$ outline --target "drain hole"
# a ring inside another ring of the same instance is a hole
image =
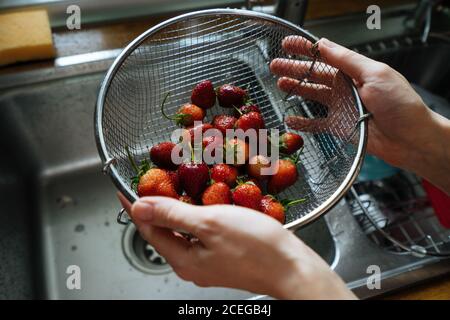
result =
[[[144,253],[145,259],[146,259],[151,263],[158,265],[163,265],[167,264],[166,260],[161,256],[157,253],[157,252],[151,245],[147,244],[146,244],[144,249]],[[137,232],[136,235],[140,238]]]
[[[149,244],[142,238],[135,228],[134,224],[129,224],[126,229],[123,238],[123,248],[125,256],[132,266],[142,272],[153,274],[162,274],[170,272],[171,268],[163,257]]]

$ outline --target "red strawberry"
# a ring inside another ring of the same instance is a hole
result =
[[[180,183],[178,173],[177,171],[169,171],[167,172],[174,186],[174,187],[178,194],[181,194],[182,192],[181,184]]]
[[[275,174],[271,176],[268,182],[268,191],[272,194],[276,194],[284,190],[292,185],[297,181],[298,177],[298,173],[297,168],[293,161],[285,159],[279,159],[276,163],[274,170]]]
[[[195,204],[195,201],[190,197],[186,195],[183,195],[179,197],[178,200],[189,204]]]
[[[279,201],[270,195],[267,195],[262,198],[260,207],[262,212],[274,218],[284,225],[285,221],[285,214],[288,208],[293,205],[304,202],[306,199],[290,200],[283,200]]]
[[[216,183],[219,182],[223,182],[227,184],[228,186],[233,187],[236,183],[236,181],[238,177],[238,172],[236,168],[223,163],[221,164],[215,164],[211,170],[211,179],[215,181]]]
[[[229,140],[224,144],[225,158],[228,164],[232,164],[236,166],[240,166],[246,163],[248,159],[249,155],[249,148],[248,144],[244,141],[237,138],[234,138]],[[232,159],[227,159],[230,157]],[[230,162],[227,161],[232,161]]]
[[[260,109],[259,108],[256,104],[250,104],[248,105],[244,105],[239,108],[236,110],[235,111],[235,115],[238,117],[244,114],[251,112],[256,112],[261,113]]]
[[[226,183],[222,182],[217,182],[209,186],[204,192],[202,196],[202,201],[203,205],[226,204],[232,204],[232,199],[230,187]]]
[[[206,187],[209,180],[209,167],[204,163],[200,163],[190,162],[181,164],[178,168],[178,174],[182,188],[184,189],[187,195],[193,198],[197,198],[203,192]]]
[[[179,117],[179,120],[176,120],[178,125],[188,126],[193,125],[194,121],[201,121],[205,118],[206,113],[203,109],[193,104],[191,104],[187,103],[187,104],[182,105],[178,111],[176,116]]]
[[[194,121],[202,121],[206,115],[205,110],[193,104],[187,103],[181,106],[177,112],[174,116],[169,116],[165,113],[164,108],[164,102],[161,109],[161,111],[164,117],[170,120],[174,120],[176,124],[187,127],[193,125]]]
[[[281,223],[284,224],[285,220],[285,207],[272,196],[270,195],[265,195],[261,200],[260,207],[262,212],[272,217],[277,220]]]
[[[259,179],[266,179],[270,177],[267,173],[263,175],[261,172],[262,169],[270,167],[270,160],[266,157],[262,155],[256,155],[249,159],[249,163],[247,165],[247,171],[248,175],[254,178]]]
[[[207,136],[209,137],[204,137],[202,140],[202,146],[204,150],[207,146],[211,144],[216,140],[216,136]]]
[[[262,113],[252,111],[251,112],[241,115],[239,119],[236,121],[235,126],[236,129],[241,129],[245,131],[249,129],[253,129],[257,130],[265,128],[265,125],[264,120],[261,114]]]
[[[176,145],[174,143],[170,142],[162,142],[152,147],[150,151],[150,157],[152,162],[159,167],[165,168],[168,169],[174,169],[178,166],[172,162],[171,152]]]
[[[216,95],[212,82],[208,80],[206,80],[201,82],[195,86],[192,92],[191,98],[191,102],[196,105],[204,109],[208,109],[215,105]]]
[[[243,105],[248,96],[246,91],[236,86],[230,84],[226,84],[219,87],[216,91],[217,96],[219,103],[219,105],[226,108],[239,107]]]
[[[190,142],[193,143],[194,141],[194,134],[200,136],[200,135],[205,133],[208,129],[212,129],[214,127],[209,123],[202,123],[200,124],[195,126],[193,125],[186,128],[187,129],[191,140]]]
[[[178,195],[170,177],[166,171],[162,169],[152,168],[140,177],[139,182],[137,186],[137,192],[139,197],[150,196],[164,196],[178,199]]]
[[[280,144],[279,144],[281,152],[289,155],[294,153],[298,150],[303,147],[304,143],[303,138],[299,135],[295,133],[289,132],[283,134],[280,138]]]
[[[250,182],[246,182],[237,186],[234,190],[232,194],[233,200],[236,205],[238,205],[256,210],[260,210],[260,204],[262,197],[262,193],[259,187],[254,184]]]
[[[190,138],[190,142],[193,143],[194,141],[194,135],[196,135],[200,137],[204,137],[202,135],[208,130],[213,128],[213,126],[209,123],[202,123],[200,124],[195,126],[191,126],[187,128]]]
[[[212,157],[215,157],[216,148],[222,148],[223,146],[223,141],[222,137],[216,136],[208,136],[203,138],[202,142],[202,146],[204,150],[204,155],[208,153],[209,154],[210,153]],[[208,149],[206,148],[210,146]],[[211,164],[213,163],[209,163],[207,164]]]
[[[212,125],[217,129],[221,131],[224,137],[226,134],[226,130],[229,129],[233,129],[237,120],[234,116],[223,114],[221,115],[217,115],[213,118]]]

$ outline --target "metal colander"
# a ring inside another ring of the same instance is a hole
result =
[[[138,197],[129,185],[134,172],[127,158],[126,149],[127,145],[137,161],[148,157],[148,149],[159,142],[170,140],[172,131],[177,129],[176,125],[162,116],[160,108],[164,95],[170,91],[171,97],[166,105],[168,113],[174,114],[181,104],[189,102],[192,89],[200,81],[208,79],[216,86],[229,83],[248,89],[250,99],[260,107],[268,129],[277,128],[280,132],[293,131],[284,121],[287,116],[298,115],[308,123],[303,127],[297,122],[294,126],[304,138],[305,145],[300,157],[299,173],[300,177],[297,183],[281,194],[281,198],[307,198],[306,202],[290,208],[287,214],[285,227],[293,229],[312,221],[332,207],[345,193],[351,185],[359,170],[366,143],[367,126],[363,107],[350,79],[325,63],[313,44],[317,39],[296,25],[272,16],[251,11],[231,9],[213,9],[185,14],[166,21],[146,31],[125,48],[110,68],[102,84],[98,98],[95,118],[96,138],[100,155],[108,173],[119,190],[132,202]],[[299,80],[299,86],[314,88],[320,85],[320,77],[324,76],[329,80],[323,88],[328,92],[327,99],[318,91],[316,96],[302,95],[296,88],[281,92],[277,85],[277,76],[270,72],[269,65],[274,58],[285,58],[294,59],[308,67],[303,74],[291,76]],[[288,35],[300,35],[299,45],[304,53],[290,55],[282,49],[282,40]],[[208,110],[206,120],[210,121],[213,115],[232,111],[219,107],[217,104]]]

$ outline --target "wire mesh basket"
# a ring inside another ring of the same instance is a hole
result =
[[[306,198],[307,202],[288,209],[285,228],[293,229],[312,221],[331,208],[346,192],[359,172],[367,138],[366,114],[351,80],[336,69],[325,63],[314,45],[318,39],[294,24],[272,16],[251,11],[232,9],[213,9],[185,14],[166,21],[146,31],[125,48],[108,71],[100,89],[95,116],[96,140],[105,171],[110,175],[117,188],[132,202],[138,197],[129,185],[134,172],[127,158],[126,146],[138,161],[147,157],[149,148],[159,142],[170,140],[172,131],[177,128],[175,124],[161,115],[160,106],[166,93],[171,92],[171,99],[166,104],[167,113],[175,113],[181,104],[189,101],[192,88],[202,80],[210,80],[217,86],[230,83],[247,89],[250,99],[260,107],[267,129],[278,129],[281,133],[298,129],[306,142],[300,158],[298,182],[281,194],[282,198]],[[278,77],[270,71],[270,62],[276,58],[290,59],[305,66],[305,72],[290,76],[298,81],[298,86],[322,86],[330,92],[326,99],[301,95],[296,88],[286,91],[280,90],[277,84]],[[293,54],[285,51],[282,47],[283,38],[292,35],[300,36],[298,46],[301,52]],[[304,128],[293,126],[289,127],[284,118],[295,115],[309,121],[309,126]],[[206,121],[210,121],[213,115],[228,112],[217,105],[208,110]],[[327,82],[322,84],[319,76],[325,76]]]

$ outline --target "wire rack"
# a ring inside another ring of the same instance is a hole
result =
[[[125,149],[127,145],[137,161],[148,156],[149,147],[159,142],[171,140],[171,132],[177,128],[173,122],[162,117],[160,107],[165,94],[171,92],[170,99],[166,105],[167,113],[175,113],[180,105],[189,101],[192,88],[200,81],[210,79],[216,87],[228,83],[247,88],[251,100],[259,105],[268,129],[279,129],[281,133],[288,130],[284,118],[288,115],[300,115],[311,120],[327,119],[327,121],[317,121],[316,130],[300,131],[306,143],[300,158],[300,177],[297,183],[279,196],[283,198],[307,198],[306,202],[290,209],[286,219],[286,228],[296,228],[314,220],[329,209],[344,195],[359,171],[366,141],[366,125],[363,108],[356,91],[348,77],[326,64],[310,47],[317,39],[297,26],[275,17],[250,11],[229,9],[220,9],[196,12],[173,18],[145,32],[127,47],[112,65],[101,87],[96,112],[96,135],[99,152],[108,172],[118,188],[132,202],[138,197],[129,186],[129,182],[134,173],[127,159]],[[314,86],[315,82],[308,82],[306,78],[316,74],[326,75],[333,80],[328,86],[332,94],[326,106],[298,95],[288,95],[277,87],[278,78],[270,71],[269,65],[273,58],[291,59],[310,66],[305,74],[295,76],[305,86]],[[302,36],[298,45],[303,53],[294,55],[286,53],[281,46],[283,38],[291,35]],[[213,115],[232,112],[216,106],[208,110],[206,121],[210,121]]]
[[[349,202],[353,214],[363,230],[372,241],[384,249],[397,254],[411,254],[421,257],[427,255],[445,257],[450,256],[450,230],[442,226],[437,218],[424,190],[420,179],[413,174],[402,171],[392,177],[377,181],[356,183],[352,191],[353,197]]]

